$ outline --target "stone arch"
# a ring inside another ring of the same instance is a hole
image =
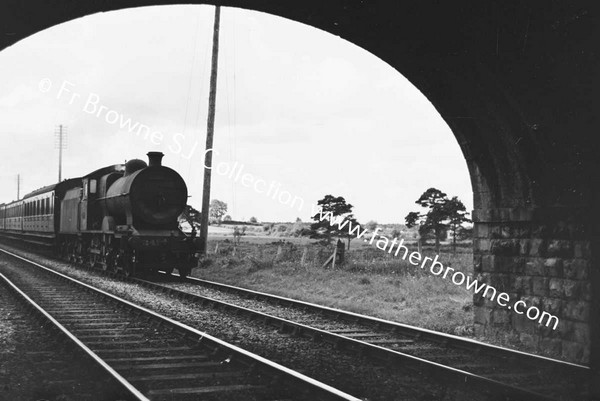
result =
[[[599,180],[597,134],[599,125],[592,106],[592,83],[599,68],[593,29],[595,21],[591,2],[558,0],[550,3],[539,0],[509,3],[492,0],[473,2],[445,2],[423,1],[333,4],[312,0],[292,3],[262,0],[191,2],[240,7],[269,13],[307,24],[339,36],[369,51],[395,68],[414,84],[434,105],[453,131],[467,161],[474,193],[474,215],[475,222],[474,261],[477,274],[497,288],[557,315],[562,320],[558,331],[537,325],[487,301],[475,299],[476,332],[490,334],[513,332],[534,351],[550,350],[565,360],[596,365],[600,360],[597,350],[598,324],[599,274],[592,268],[599,258],[599,219],[596,207]],[[44,2],[10,2],[0,5],[4,34],[0,36],[0,50],[50,26],[94,13],[141,6],[178,4],[168,0],[128,0],[111,2],[70,2],[57,5]]]

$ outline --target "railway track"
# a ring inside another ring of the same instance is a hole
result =
[[[200,279],[188,278],[185,283],[173,282],[172,277],[163,276],[167,282],[161,284],[140,280],[136,280],[143,284],[191,301],[248,315],[251,319],[259,319],[278,328],[282,332],[288,332],[330,342],[340,348],[344,348],[368,355],[386,362],[412,366],[416,369],[433,373],[436,377],[443,376],[462,381],[488,394],[490,398],[509,400],[589,400],[588,392],[590,368],[583,366],[495,346],[468,339],[314,304]],[[210,296],[201,295],[211,288]]]
[[[119,382],[131,400],[184,400],[201,398],[205,400],[289,400],[293,399],[330,400],[359,400],[351,396],[299,373],[241,349],[207,334],[72,278],[15,254],[0,249],[3,254],[10,256],[17,269],[3,267],[0,279],[33,308],[74,345],[84,352],[109,375]]]

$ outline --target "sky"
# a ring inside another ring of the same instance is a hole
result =
[[[466,163],[454,135],[430,102],[399,72],[369,52],[345,40],[316,28],[269,14],[233,8],[222,8],[211,197],[228,203],[228,212],[234,220],[284,221],[309,220],[313,205],[326,194],[343,197],[353,205],[358,222],[401,223],[408,212],[418,210],[415,200],[430,186],[462,199],[468,210],[472,210],[472,191]],[[21,177],[21,195],[58,180],[58,154],[55,131],[60,124],[66,128],[66,147],[63,154],[63,178],[80,177],[98,168],[136,158],[146,160],[147,151],[163,151],[163,164],[177,170],[187,183],[192,207],[201,208],[214,7],[193,5],[145,7],[91,15],[53,27],[29,37],[0,52],[0,126],[1,146],[0,203],[16,199],[18,173]]]

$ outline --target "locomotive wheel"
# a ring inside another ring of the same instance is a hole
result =
[[[117,267],[116,260],[116,256],[111,251],[106,257],[106,263],[102,266],[104,271],[113,272],[111,273],[116,273],[118,269]]]
[[[98,261],[98,255],[93,253],[89,255],[88,258],[87,264],[90,269],[94,269],[95,268]],[[104,264],[103,267],[104,269]]]

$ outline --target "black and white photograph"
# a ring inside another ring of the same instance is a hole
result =
[[[592,0],[424,0],[246,1],[98,0],[4,0],[0,8],[0,401],[573,401],[600,401],[600,128],[594,82],[598,82],[600,41],[598,7]]]

